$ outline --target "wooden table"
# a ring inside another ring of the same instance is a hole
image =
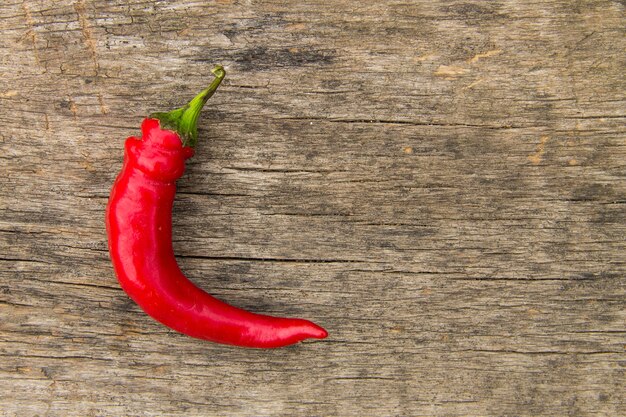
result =
[[[366,1],[94,1],[10,0],[0,4],[0,414],[4,416],[614,416],[626,414],[626,127],[626,19],[624,1]],[[110,187],[121,166],[124,138],[138,134],[142,118],[152,111],[179,107],[210,82],[214,63],[225,65],[228,77],[201,117],[199,147],[179,185],[174,215],[174,248],[182,268],[197,284],[219,298],[256,312],[313,319],[331,331],[329,339],[271,351],[226,347],[181,336],[149,319],[119,288],[109,260],[103,217]]]

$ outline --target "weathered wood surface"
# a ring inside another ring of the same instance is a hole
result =
[[[425,0],[360,2],[294,1],[7,1],[0,5],[0,412],[4,416],[456,416],[477,415],[616,416],[625,414],[626,362],[626,127],[626,22],[623,1],[466,2]],[[118,286],[106,250],[103,214],[110,186],[121,165],[123,139],[135,133],[146,113],[181,105],[210,81],[213,63],[226,65],[228,78],[202,117],[199,149],[180,185],[175,210],[175,249],[183,269],[197,284],[230,303],[264,313],[311,318],[330,330],[330,339],[272,351],[236,349],[194,340],[169,331],[141,313]]]

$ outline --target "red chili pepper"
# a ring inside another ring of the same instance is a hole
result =
[[[220,65],[211,70],[216,77],[210,86],[185,106],[167,113],[155,113],[142,122],[142,138],[131,137],[126,140],[123,167],[113,186],[106,212],[106,223],[110,253],[116,274],[123,289],[145,312],[168,327],[193,337],[231,345],[259,348],[273,348],[293,344],[308,338],[325,338],[328,334],[323,328],[307,320],[275,317],[252,313],[227,304],[211,296],[190,282],[178,267],[172,247],[171,215],[176,189],[176,180],[183,175],[186,160],[192,156],[197,139],[197,121],[200,111],[206,102],[214,93],[226,74]]]

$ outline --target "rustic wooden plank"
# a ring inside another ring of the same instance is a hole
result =
[[[366,2],[201,1],[4,1],[0,8],[0,276],[0,414],[9,416],[192,415],[257,416],[313,416],[620,415],[625,413],[626,255],[625,109],[624,2],[607,0],[523,2],[400,1]],[[235,305],[270,314],[308,317],[330,329],[330,339],[272,351],[245,350],[202,342],[172,332],[143,315],[116,284],[106,249],[103,214],[111,183],[120,167],[124,137],[137,133],[140,120],[151,111],[179,106],[208,82],[213,63],[225,65],[228,77],[202,118],[198,151],[180,184],[174,218],[174,246],[181,266],[202,288]]]

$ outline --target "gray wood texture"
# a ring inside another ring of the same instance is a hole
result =
[[[626,38],[625,1],[294,1],[96,1],[6,0],[0,8],[0,416],[625,416],[626,364]],[[228,77],[201,117],[199,146],[180,184],[175,208],[174,247],[182,268],[201,288],[230,303],[262,313],[310,318],[330,330],[330,338],[278,350],[247,350],[202,342],[170,331],[143,314],[118,286],[109,261],[103,217],[110,186],[121,166],[124,138],[138,134],[142,118],[150,112],[178,107],[209,83],[213,64],[224,64]]]

